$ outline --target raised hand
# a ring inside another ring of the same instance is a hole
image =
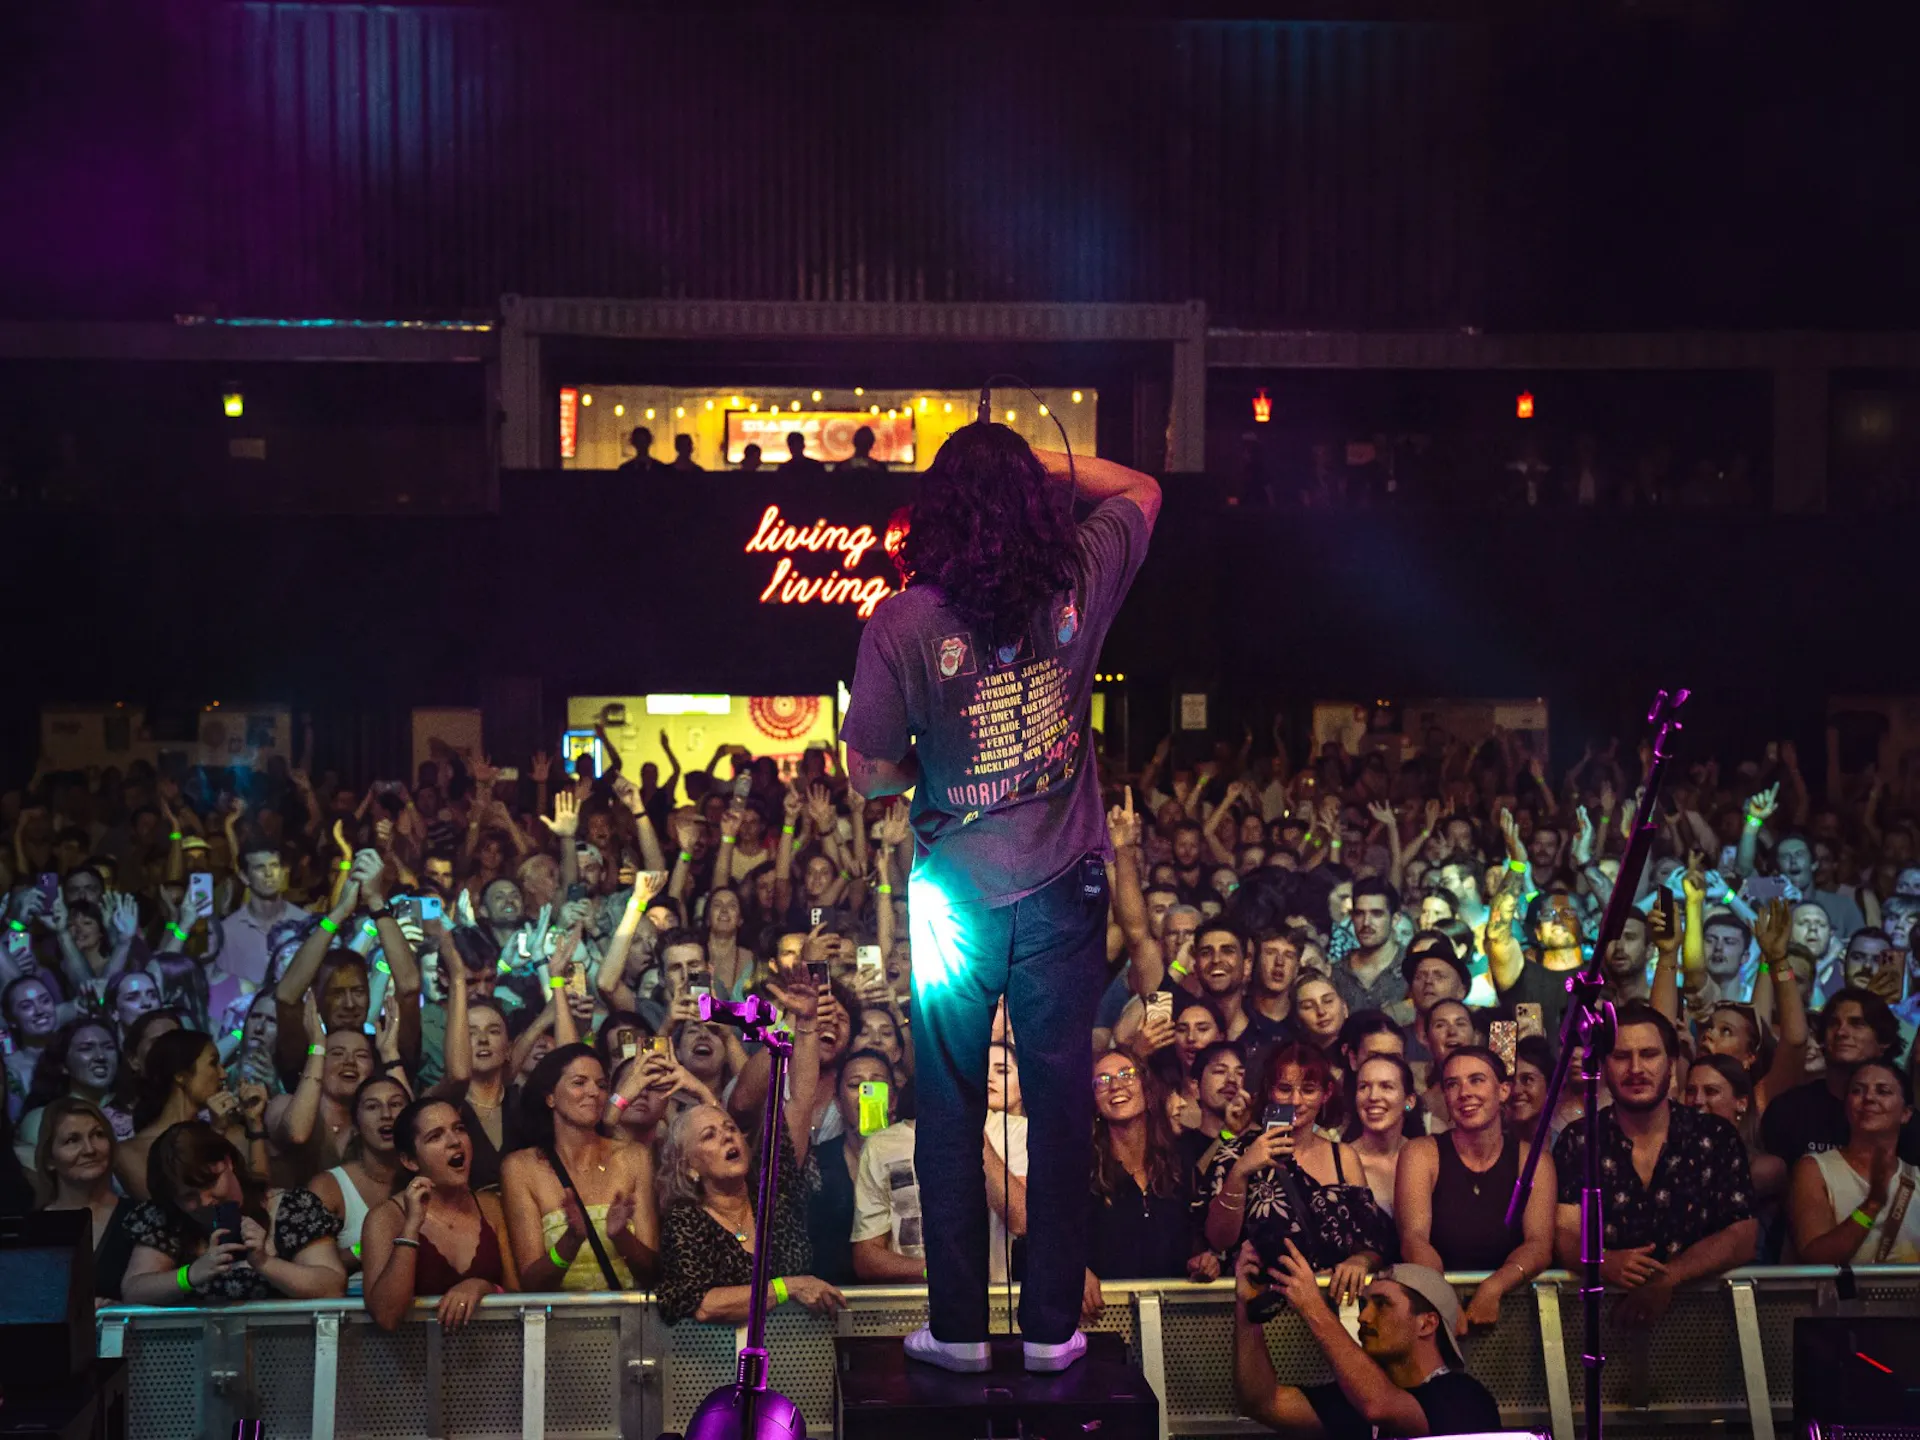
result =
[[[1777,782],[1747,799],[1745,809],[1747,817],[1757,824],[1762,824],[1774,814],[1777,808],[1779,786]]]
[[[1586,807],[1581,805],[1576,807],[1577,828],[1572,848],[1572,856],[1577,864],[1584,865],[1590,862],[1593,854],[1595,835],[1595,828]]]
[[[558,838],[571,840],[577,833],[579,822],[579,802],[572,793],[563,790],[554,796],[554,813],[552,817],[542,817],[542,823]]]
[[[1173,1045],[1177,1038],[1170,1018],[1156,1011],[1148,1010],[1136,1034],[1135,1053],[1143,1057],[1150,1056]]]
[[[1421,832],[1423,836],[1431,835],[1438,827],[1443,811],[1442,803],[1436,798],[1430,798],[1425,803],[1423,813],[1423,827]]]
[[[798,819],[804,807],[804,803],[797,789],[791,786],[783,796],[783,808],[784,822],[787,827],[793,827]]]
[[[353,860],[353,849],[346,836],[343,821],[336,820],[332,828],[332,836],[341,856],[342,862],[349,863]]]
[[[303,996],[303,1009],[302,1014],[303,1028],[310,1048],[315,1045],[324,1045],[326,1034],[324,1024],[313,992],[310,988]]]
[[[1509,860],[1527,863],[1529,858],[1523,841],[1520,835],[1517,821],[1510,810],[1503,807],[1499,813],[1498,819],[1502,834],[1508,853]]]
[[[1763,957],[1776,977],[1785,972],[1787,952],[1791,934],[1791,921],[1792,907],[1783,899],[1776,898],[1767,902],[1755,919],[1754,935]]]
[[[385,992],[381,1009],[376,1025],[375,1047],[380,1059],[390,1066],[400,1060],[399,1013],[396,987],[389,985]]]
[[[612,788],[615,798],[632,814],[638,816],[644,809],[644,799],[637,784],[623,773],[617,773],[613,779]]]
[[[377,899],[377,883],[384,868],[384,860],[377,850],[369,848],[358,851],[354,856],[348,874],[349,883],[359,887],[363,895]]]
[[[884,846],[897,847],[905,843],[909,834],[909,808],[905,802],[896,799],[889,802],[883,814],[880,826],[880,840]],[[1131,793],[1129,788],[1128,795],[1130,805]]]
[[[744,802],[735,798],[722,813],[719,824],[723,840],[732,840],[737,839],[744,811]]]
[[[1116,850],[1137,846],[1140,842],[1142,829],[1140,817],[1133,807],[1133,792],[1130,785],[1124,792],[1124,801],[1122,805],[1112,807],[1108,813],[1108,825],[1111,842]]]
[[[1397,832],[1397,817],[1393,808],[1390,804],[1375,801],[1368,805],[1368,812],[1372,819],[1389,833]]]
[[[1672,906],[1661,903],[1657,897],[1647,914],[1647,922],[1650,942],[1659,950],[1669,950],[1677,946],[1679,937],[1676,932],[1675,916]]]
[[[111,899],[109,912],[112,928],[122,946],[130,941],[139,931],[138,906],[134,896],[120,892]]]
[[[1685,896],[1689,903],[1704,903],[1707,892],[1703,854],[1695,849],[1688,852],[1687,864],[1682,875],[1682,885]]]
[[[816,832],[824,836],[834,829],[836,821],[831,792],[823,783],[816,782],[809,789],[806,806],[807,815]]]
[[[498,771],[487,757],[476,756],[471,758],[469,769],[476,786],[491,786],[498,778]]]

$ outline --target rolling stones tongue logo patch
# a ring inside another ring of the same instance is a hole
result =
[[[1056,642],[1063,646],[1071,642],[1079,630],[1079,618],[1074,603],[1070,600],[1060,608],[1056,618]]]
[[[961,675],[969,675],[975,672],[970,636],[965,634],[941,638],[936,645],[936,660],[941,679],[951,679]]]

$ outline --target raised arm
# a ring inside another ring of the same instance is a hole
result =
[[[1236,1266],[1235,1331],[1233,1374],[1236,1400],[1242,1413],[1274,1430],[1298,1440],[1316,1440],[1325,1433],[1317,1414],[1299,1387],[1279,1384],[1262,1326],[1249,1320],[1246,1307],[1265,1285],[1260,1256],[1251,1242],[1242,1245]]]
[[[1809,1029],[1804,999],[1788,952],[1791,932],[1791,907],[1782,899],[1769,900],[1756,922],[1754,932],[1762,957],[1761,973],[1756,982],[1754,1000],[1757,1015],[1773,1018],[1778,1041],[1770,1068],[1757,1087],[1756,1104],[1763,1104],[1803,1082],[1806,1072],[1806,1044]]]
[[[769,993],[785,1014],[792,1017],[794,1032],[787,1101],[784,1112],[788,1138],[793,1147],[798,1164],[804,1165],[810,1148],[812,1111],[821,1076],[818,1030],[818,997],[804,964],[779,972],[766,983]]]
[[[568,888],[578,880],[578,851],[575,843],[579,822],[579,807],[577,798],[571,791],[563,789],[554,796],[554,814],[550,817],[542,816],[542,823],[555,837],[559,844],[559,893],[564,896]]]
[[[303,1146],[311,1137],[319,1115],[324,1057],[324,1028],[314,999],[308,994],[300,1011],[300,1022],[297,1027],[281,1027],[294,1030],[296,1045],[304,1049],[298,1084],[292,1094],[270,1101],[267,1117],[267,1127],[272,1141],[283,1153]]]
[[[1707,982],[1704,936],[1704,909],[1707,889],[1702,856],[1697,850],[1689,853],[1687,865],[1682,877],[1685,911],[1685,920],[1681,953],[1683,990],[1689,995],[1696,994]]]
[[[581,927],[576,925],[569,928],[561,937],[549,964],[549,990],[556,1046],[572,1045],[580,1040],[579,1025],[573,1014],[567,986],[575,964],[583,962],[577,959],[582,933]]]
[[[1113,907],[1117,923],[1125,939],[1129,961],[1129,987],[1136,995],[1147,996],[1161,988],[1165,977],[1164,949],[1152,935],[1141,883],[1138,849],[1142,827],[1138,813],[1133,808],[1133,790],[1127,787],[1122,805],[1111,809],[1108,816],[1109,834],[1116,853],[1113,869]]]
[[[1766,822],[1777,809],[1779,786],[1778,782],[1750,796],[1745,805],[1741,835],[1738,843],[1734,868],[1740,876],[1750,877],[1756,873],[1756,854],[1758,837]]]
[[[382,862],[376,852],[365,849],[356,855],[346,884],[327,915],[307,934],[275,987],[275,1006],[279,1027],[276,1045],[278,1064],[282,1070],[297,1070],[304,1061],[299,1049],[303,1041],[300,1022],[301,1007],[315,981],[322,962],[357,909],[361,883],[376,877]]]
[[[441,973],[447,977],[447,1017],[443,1041],[444,1078],[434,1090],[435,1094],[457,1104],[465,1100],[471,1080],[471,1045],[468,972],[449,932],[443,926],[435,939],[439,949]]]
[[[1680,1016],[1679,981],[1678,977],[1680,937],[1676,932],[1678,920],[1670,893],[1664,891],[1656,895],[1647,915],[1649,939],[1655,950],[1655,972],[1651,987],[1650,1002],[1656,1010],[1677,1024]]]
[[[1510,882],[1492,898],[1488,920],[1485,926],[1483,947],[1488,958],[1490,970],[1497,990],[1509,989],[1519,982],[1525,963],[1524,951],[1513,935],[1513,922],[1519,906],[1514,885]]]
[[[610,939],[601,963],[597,979],[597,989],[613,1008],[632,1008],[635,998],[634,991],[627,979],[626,969],[633,942],[647,907],[662,887],[665,877],[661,871],[644,870],[637,874],[625,907]]]
[[[790,785],[783,797],[783,825],[775,856],[775,901],[774,908],[776,915],[784,915],[791,904],[793,859],[796,845],[795,831],[802,809],[802,801],[797,789]]]
[[[1213,862],[1220,865],[1233,866],[1235,859],[1231,843],[1222,841],[1219,832],[1223,825],[1230,827],[1237,825],[1232,807],[1244,792],[1244,787],[1238,780],[1228,786],[1220,803],[1207,818],[1202,833]]]
[[[672,747],[668,733],[663,729],[660,733],[659,738],[662,750],[669,762],[670,772],[666,779],[661,782],[661,788],[667,798],[670,807],[673,803],[682,771],[682,767]]]
[[[1078,496],[1097,503],[1113,496],[1123,496],[1137,505],[1145,515],[1150,530],[1155,524],[1161,504],[1161,487],[1153,477],[1106,460],[1078,455],[1069,458],[1064,452],[1036,449],[1034,453],[1050,476],[1071,481]]]
[[[1397,892],[1404,888],[1404,851],[1398,816],[1390,802],[1376,802],[1368,806],[1370,816],[1384,830],[1390,853],[1389,880]]]

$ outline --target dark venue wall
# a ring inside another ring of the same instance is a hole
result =
[[[12,314],[425,316],[489,313],[503,294],[780,299],[1124,301],[1201,298],[1232,323],[1446,326],[1473,323],[1482,311],[1484,36],[1476,26],[1179,21],[1074,15],[740,12],[617,6],[261,4],[176,0],[140,7],[84,0],[59,14],[15,18],[21,79],[11,140],[0,142],[7,188],[46,218],[33,239],[0,240],[0,308]]]
[[[838,536],[778,543],[781,525],[868,526],[876,539],[912,484],[827,481],[808,488],[730,478],[725,487],[637,489],[614,474],[528,473],[508,477],[500,515],[444,520],[335,515],[270,526],[253,516],[140,517],[47,527],[32,564],[0,571],[0,605],[36,619],[33,642],[8,658],[11,693],[99,701],[127,696],[196,705],[217,694],[286,699],[301,709],[382,712],[417,704],[480,703],[488,687],[512,677],[536,681],[545,695],[666,691],[827,694],[851,673],[861,595],[766,595],[770,583],[852,576],[864,586],[892,577],[881,546]],[[1724,726],[1777,725],[1784,712],[1817,717],[1828,693],[1895,693],[1920,684],[1920,669],[1877,618],[1902,613],[1905,571],[1861,563],[1855,521],[1669,515],[1655,528],[1632,514],[1426,512],[1301,515],[1224,509],[1204,476],[1169,495],[1155,546],[1112,632],[1103,665],[1126,673],[1142,708],[1131,738],[1150,747],[1169,692],[1207,689],[1230,709],[1344,694],[1369,698],[1385,675],[1401,694],[1548,695],[1565,716],[1620,716],[1659,684],[1685,683],[1709,694]],[[1638,599],[1645,614],[1622,630],[1615,602]]]

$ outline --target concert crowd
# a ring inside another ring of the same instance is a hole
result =
[[[510,780],[482,756],[445,753],[407,780],[316,776],[276,758],[259,769],[45,773],[0,800],[8,851],[0,1211],[91,1210],[99,1297],[158,1306],[354,1294],[389,1328],[422,1296],[454,1327],[497,1292],[652,1288],[668,1321],[742,1322],[749,1308],[756,1166],[777,1146],[782,1176],[767,1232],[775,1303],[837,1310],[847,1284],[921,1281],[927,1249],[913,1159],[915,1032],[908,806],[853,796],[829,749],[778,759],[724,746],[705,769],[569,774],[543,754]],[[1635,907],[1602,962],[1618,1022],[1599,1061],[1601,1110],[1586,1115],[1577,1078],[1557,1104],[1531,1203],[1511,1226],[1504,1214],[1554,1073],[1570,974],[1587,961],[1640,800],[1647,756],[1610,741],[1556,775],[1526,736],[1497,730],[1471,741],[1442,733],[1294,759],[1249,735],[1161,746],[1136,774],[1106,762],[1110,984],[1093,1038],[1086,1311],[1098,1312],[1102,1280],[1245,1277],[1295,1247],[1345,1301],[1392,1262],[1481,1274],[1460,1325],[1495,1325],[1502,1297],[1552,1265],[1577,1265],[1583,1146],[1603,1147],[1608,1279],[1628,1320],[1657,1320],[1678,1283],[1753,1264],[1920,1261],[1911,938],[1920,910],[1920,782],[1825,773],[1812,789],[1791,743],[1674,769]],[[1017,1023],[1001,1015],[985,1065],[984,1159],[996,1282],[1022,1273],[1027,1157]],[[794,1049],[780,1134],[761,1134],[769,1056],[700,1002],[771,999]]]

